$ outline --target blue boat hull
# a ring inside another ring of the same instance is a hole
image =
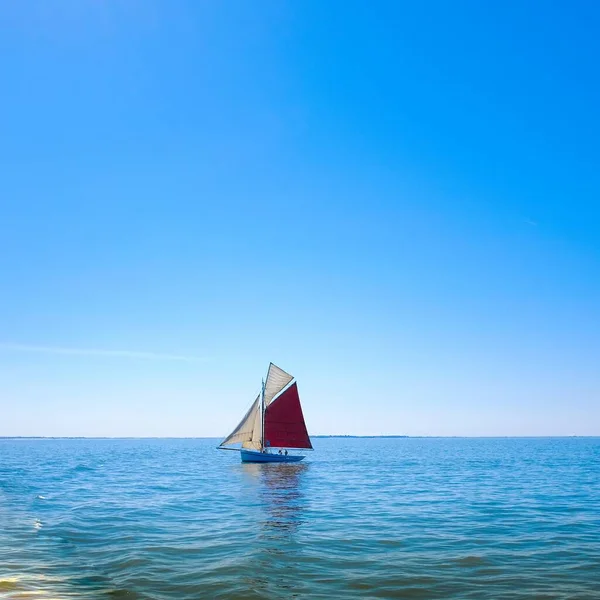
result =
[[[274,453],[274,454],[248,450],[241,450],[240,454],[242,462],[265,463],[282,463],[299,462],[306,457],[302,455],[293,455],[289,454],[287,455]]]

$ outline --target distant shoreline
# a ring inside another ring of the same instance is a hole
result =
[[[320,439],[329,438],[359,438],[363,439],[386,438],[407,438],[411,436],[405,435],[312,435],[311,438],[322,438]]]
[[[33,440],[38,439],[42,440],[47,439],[67,440],[86,439],[211,439],[220,440],[223,436],[215,437],[189,437],[185,436],[181,437],[159,436],[104,436],[0,436],[0,440],[5,439],[26,439]],[[387,438],[407,438],[411,436],[403,435],[311,435],[311,439],[342,438],[359,438],[364,439]],[[428,437],[426,436],[412,436],[413,437]]]
[[[578,438],[598,438],[600,435],[520,435],[470,436],[454,436],[424,435],[420,436],[398,435],[311,435],[311,439],[409,439],[512,439],[546,439],[559,438],[563,439]],[[215,437],[192,437],[188,436],[176,437],[170,436],[122,436],[0,436],[0,440],[162,440],[221,440],[223,436]]]

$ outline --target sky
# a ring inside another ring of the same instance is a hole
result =
[[[600,435],[600,76],[600,6],[597,2],[432,0],[426,2],[287,0],[200,2],[193,0],[31,0],[0,5],[0,436],[224,436],[234,427],[254,398],[271,360],[296,376],[310,434],[502,435]]]

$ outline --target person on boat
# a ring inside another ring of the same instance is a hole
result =
[[[280,456],[282,453],[281,447],[278,452]]]
[[[285,454],[287,457],[288,453],[287,448],[285,451]]]

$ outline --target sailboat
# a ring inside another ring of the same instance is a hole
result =
[[[305,458],[304,454],[289,454],[287,450],[312,450],[312,446],[305,423],[296,382],[294,377],[270,362],[266,379],[262,383],[261,391],[242,420],[229,436],[221,442],[219,449],[232,450],[239,450],[242,462],[297,462]],[[233,448],[227,447],[234,444],[241,444],[241,447]]]

